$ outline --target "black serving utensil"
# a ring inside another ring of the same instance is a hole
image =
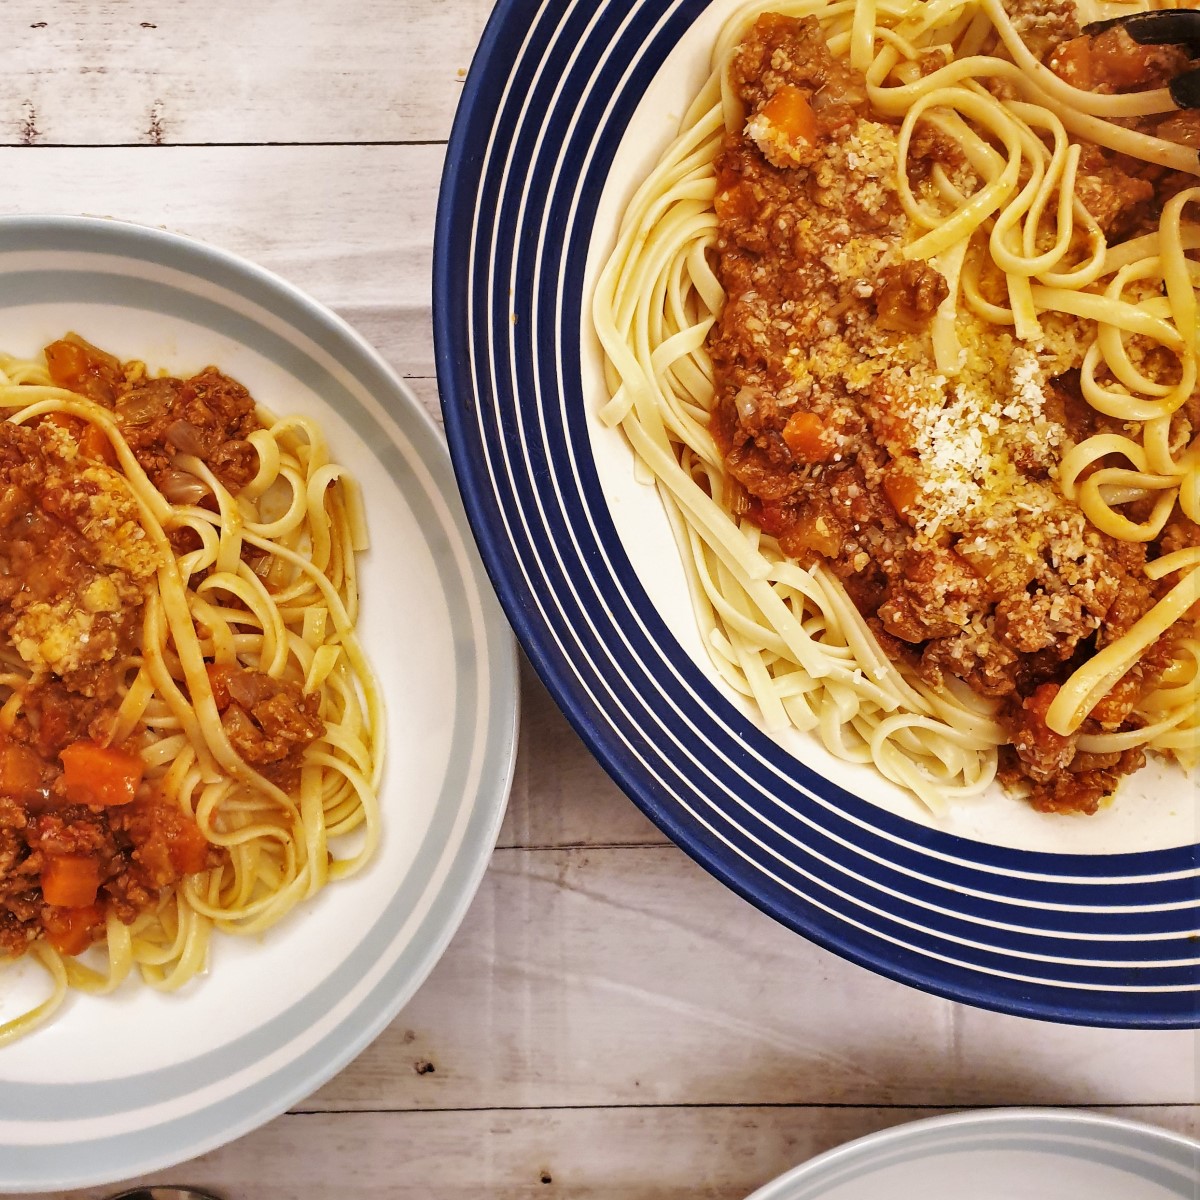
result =
[[[152,1186],[134,1188],[109,1197],[108,1200],[220,1200],[220,1198],[208,1192],[186,1187],[162,1186]]]
[[[1164,9],[1131,14],[1086,24],[1081,31],[1086,35],[1095,35],[1108,29],[1121,27],[1135,43],[1143,45],[1184,45],[1194,52],[1200,52],[1200,9]],[[1172,79],[1168,85],[1173,101],[1181,108],[1200,108],[1200,68],[1194,68]]]

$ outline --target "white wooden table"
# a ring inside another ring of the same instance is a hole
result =
[[[1057,1027],[965,1008],[879,978],[807,943],[739,900],[668,843],[604,775],[526,668],[520,753],[511,805],[490,870],[462,928],[424,988],[388,1031],[351,1066],[293,1111],[235,1143],[157,1178],[206,1186],[229,1200],[384,1196],[429,1198],[603,1197],[621,1200],[737,1199],[801,1160],[857,1135],[944,1110],[1006,1105],[1085,1106],[1200,1135],[1200,1042],[1197,1035]],[[457,100],[490,0],[3,0],[5,66],[0,75],[0,213],[56,212],[119,216],[209,240],[275,270],[339,312],[369,338],[436,413],[430,306],[431,248],[439,173]],[[70,1194],[100,1197],[111,1187]]]

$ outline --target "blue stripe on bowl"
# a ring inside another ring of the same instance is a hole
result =
[[[410,871],[371,928],[352,932],[358,941],[343,963],[309,993],[257,1030],[209,1052],[161,1069],[97,1083],[7,1083],[0,1091],[0,1120],[54,1123],[77,1119],[108,1119],[119,1129],[120,1113],[145,1108],[136,1131],[54,1146],[0,1145],[0,1191],[72,1187],[115,1180],[189,1158],[273,1117],[323,1083],[379,1033],[421,983],[456,929],[484,871],[499,829],[515,754],[516,666],[514,643],[475,559],[446,450],[426,413],[378,356],[341,320],[271,274],[197,242],[122,223],[62,218],[0,218],[0,309],[47,302],[113,303],[174,316],[246,344],[314,389],[350,424],[386,468],[429,539],[453,636],[458,691],[449,764],[430,825]],[[332,1009],[386,954],[399,931],[422,904],[429,905],[411,939],[397,949],[384,978],[342,1023],[298,1057],[289,1054],[270,1076],[185,1119],[155,1124],[154,1107],[193,1094],[286,1047]],[[281,321],[347,370],[352,382],[383,406],[396,431],[386,428],[304,347],[216,300],[155,279],[113,278],[131,266],[165,267],[217,285]],[[79,270],[4,271],[4,255],[31,251],[66,251],[81,254]],[[466,772],[481,753],[481,794],[471,795]],[[434,868],[449,854],[453,865],[430,897]],[[464,811],[470,812],[462,830],[454,829]]]

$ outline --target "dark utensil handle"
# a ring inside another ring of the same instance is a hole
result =
[[[107,1200],[220,1200],[220,1198],[209,1192],[184,1187],[162,1186],[141,1187],[119,1193],[107,1198]]]
[[[1084,26],[1082,32],[1089,36],[1111,28],[1122,27],[1136,43],[1145,45],[1154,44],[1171,44],[1200,43],[1200,10],[1192,9],[1160,10],[1151,12],[1132,14],[1091,23]]]
[[[1169,89],[1172,99],[1181,108],[1200,108],[1200,68],[1194,68],[1170,80]]]

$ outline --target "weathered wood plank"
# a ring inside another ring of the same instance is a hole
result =
[[[274,1200],[391,1198],[397,1200],[554,1200],[738,1200],[795,1165],[849,1140],[906,1122],[937,1115],[940,1110],[866,1107],[807,1109],[803,1108],[695,1108],[339,1114],[288,1114],[235,1143],[178,1168],[145,1177],[138,1183],[183,1184],[207,1188],[231,1200],[267,1196]],[[1181,1107],[1109,1108],[1098,1111],[1195,1136],[1200,1130],[1196,1109]],[[51,1194],[59,1200],[104,1200],[112,1187]]]
[[[4,6],[7,67],[0,78],[0,140],[9,145],[132,145],[445,140],[476,43],[491,9],[490,0],[341,0],[336,4],[306,4],[299,13],[293,0],[213,0],[207,3],[173,0],[139,4],[65,0],[49,5],[32,0],[9,0]]]
[[[129,148],[88,150],[1,148],[0,163],[6,182],[0,202],[0,213],[55,212],[107,216],[166,228],[230,250],[280,274],[329,305],[353,306],[363,312],[409,310],[429,321],[433,232],[444,146],[270,146]]]
[[[753,909],[670,846],[545,851],[499,850],[464,924],[426,984],[395,1023],[357,1061],[309,1100],[305,1108],[418,1109],[616,1105],[743,1104],[951,1105],[1197,1103],[1200,1099],[1200,1035],[1190,1031],[1147,1032],[1063,1027],[965,1008],[886,980],[816,947]]]
[[[371,341],[402,375],[434,376],[431,318],[432,245],[436,205],[444,147],[428,146],[232,147],[85,150],[0,148],[0,173],[5,178],[0,215],[42,213],[107,216],[163,228],[224,248],[275,272],[342,315]]]

